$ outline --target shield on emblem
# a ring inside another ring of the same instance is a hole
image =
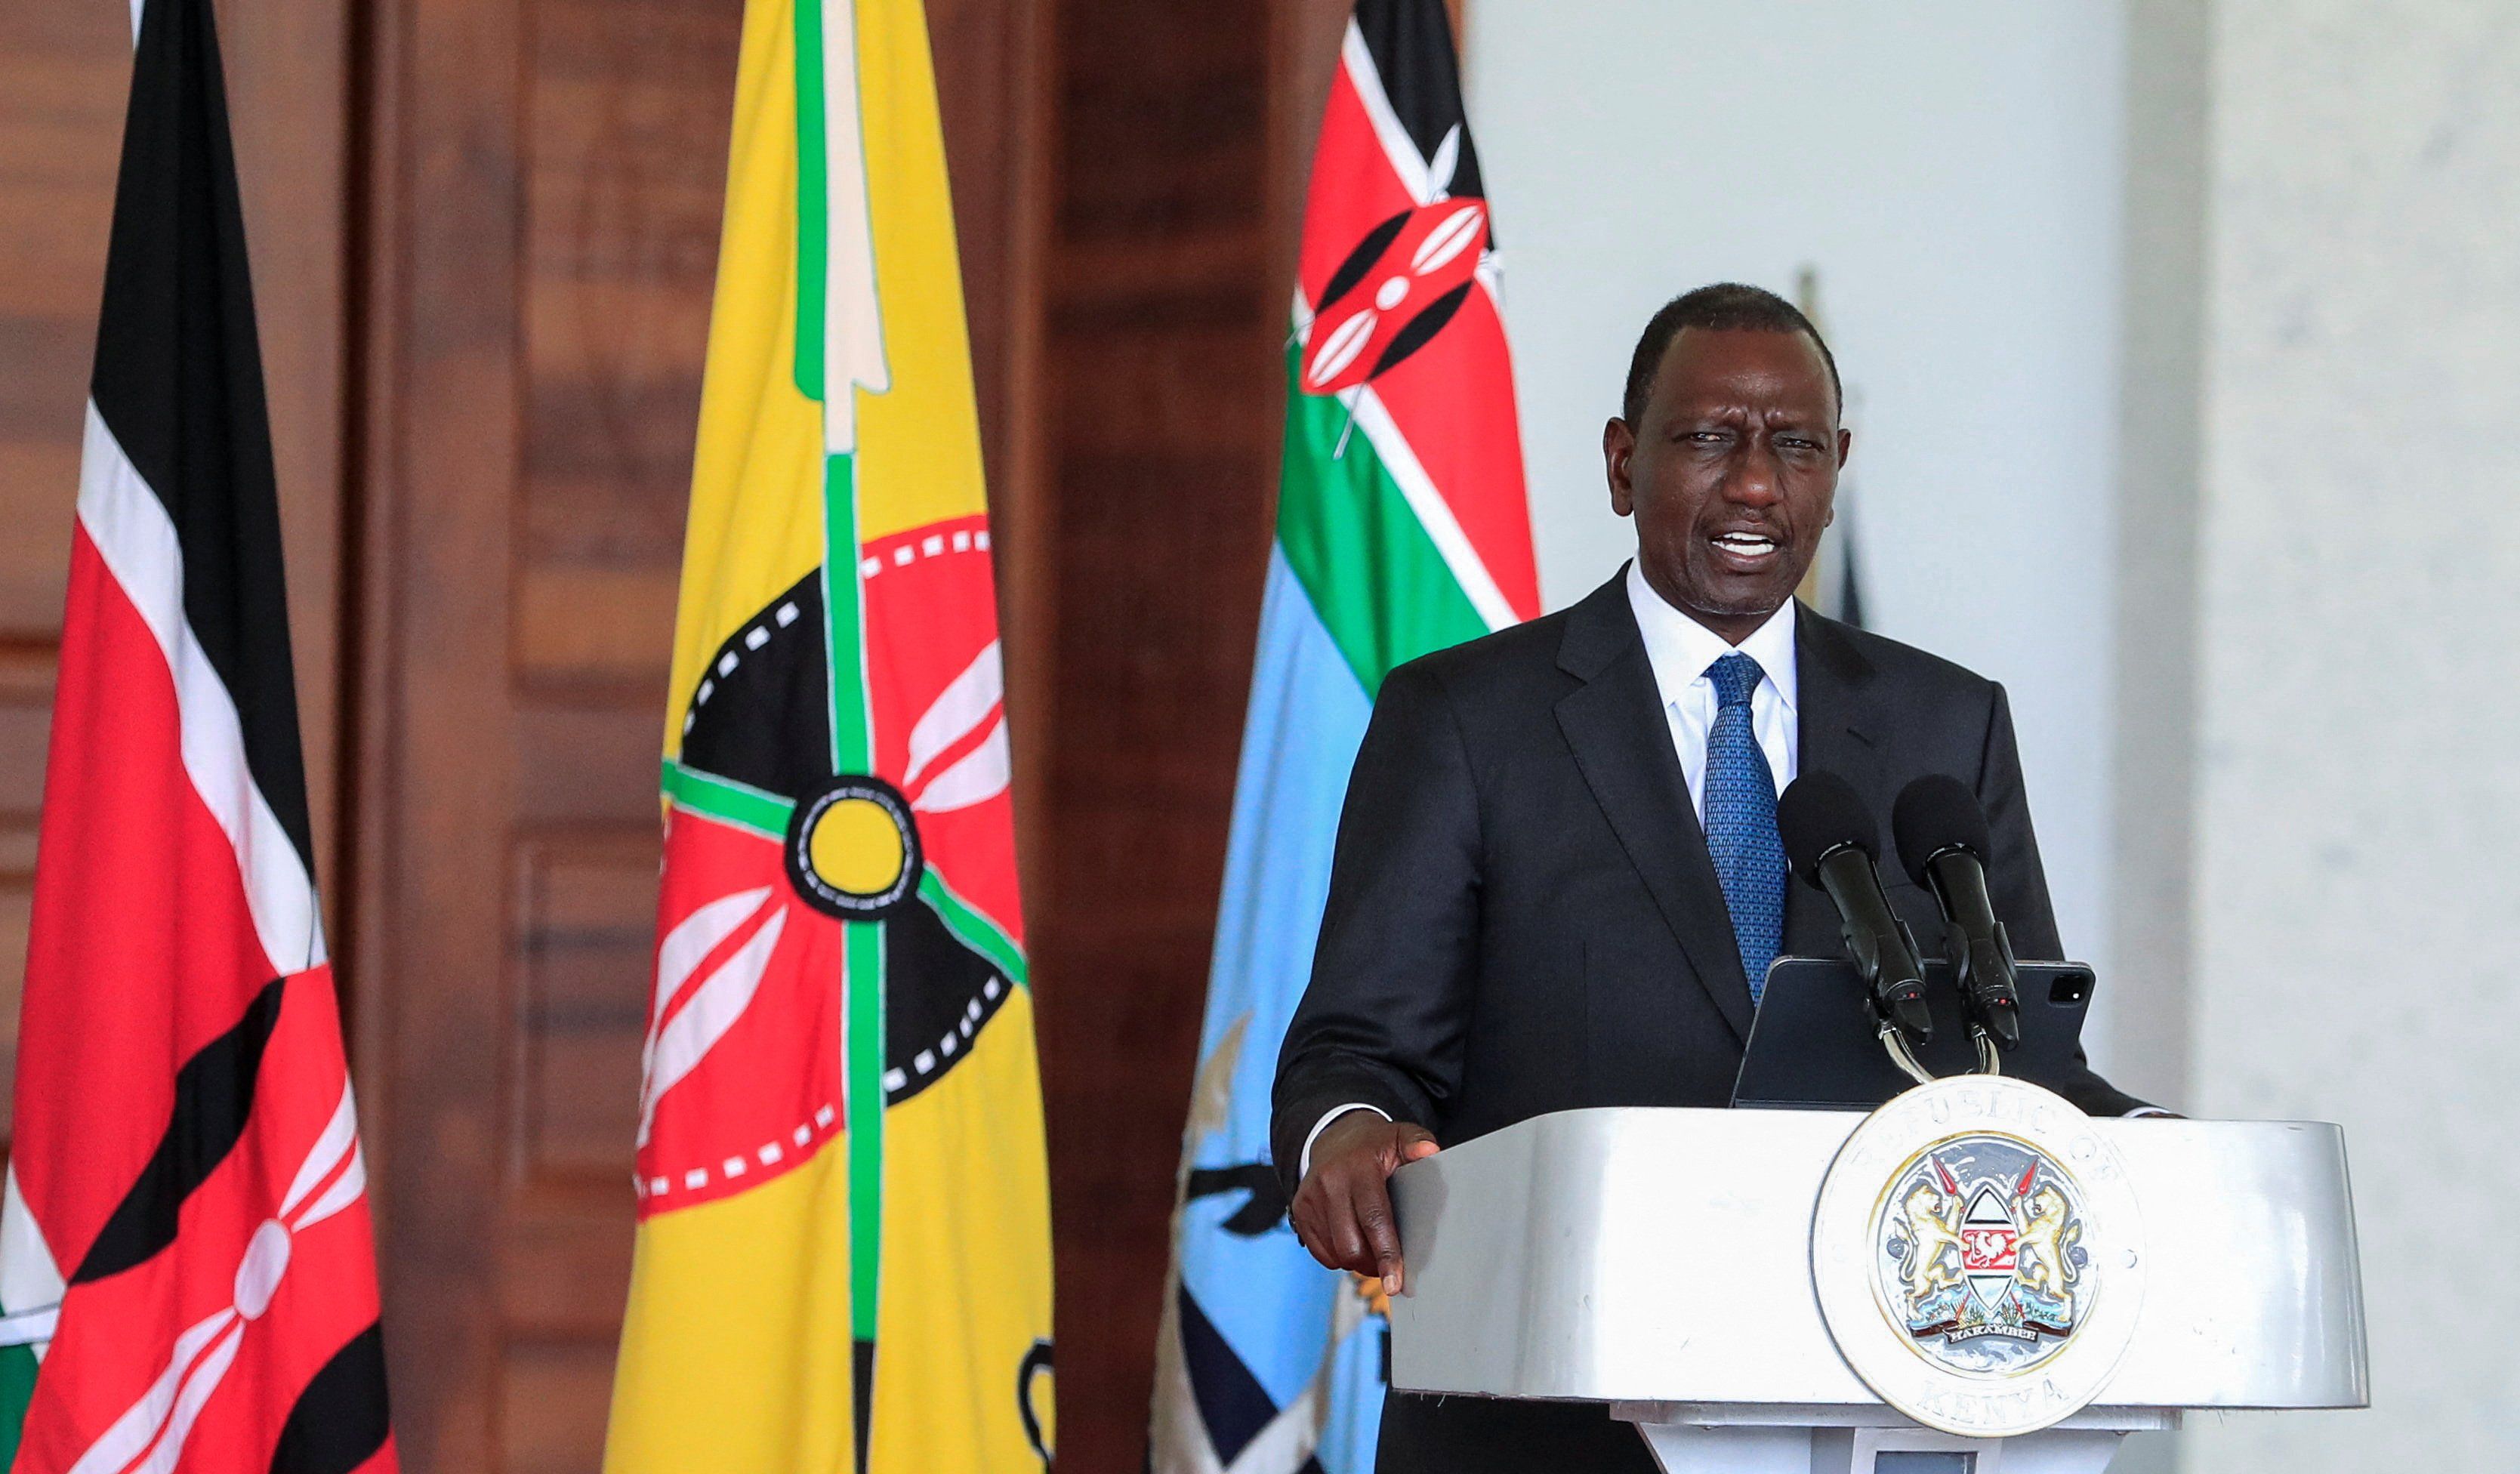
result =
[[[2013,1284],[2017,1263],[2018,1232],[2006,1199],[1993,1183],[1980,1183],[1970,1196],[1961,1223],[1962,1272],[1976,1297],[1989,1313],[1998,1311]]]
[[[1300,382],[1308,393],[1327,394],[1363,384],[1391,369],[1421,348],[1449,322],[1466,298],[1487,240],[1487,210],[1483,200],[1446,198],[1389,217],[1364,238],[1326,285],[1308,335],[1308,354]]]

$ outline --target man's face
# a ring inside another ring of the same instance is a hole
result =
[[[1657,595],[1733,644],[1746,637],[1792,596],[1818,551],[1822,533],[1832,518],[1836,478],[1851,447],[1851,436],[1839,427],[1827,369],[1817,345],[1801,333],[1683,329],[1666,351],[1638,425],[1613,418],[1605,426],[1603,448],[1613,509],[1636,519],[1641,570]]]

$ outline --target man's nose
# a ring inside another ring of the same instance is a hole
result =
[[[1760,436],[1746,439],[1729,471],[1722,489],[1727,500],[1746,507],[1763,508],[1782,499],[1782,467],[1770,446]]]

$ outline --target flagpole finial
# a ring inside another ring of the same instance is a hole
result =
[[[1821,290],[1819,270],[1813,262],[1803,262],[1796,270],[1794,296],[1796,307],[1817,326],[1821,323],[1822,313],[1820,303]]]

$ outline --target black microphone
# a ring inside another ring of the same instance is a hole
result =
[[[2006,1051],[2016,1048],[2021,1038],[2015,958],[2005,929],[1993,914],[1984,866],[1991,847],[1989,827],[1982,806],[1966,783],[1947,775],[1928,775],[1910,782],[1895,802],[1891,826],[1901,861],[1915,882],[1933,893],[1947,921],[1947,947],[1969,1018]]]
[[[1793,872],[1827,893],[1840,914],[1842,938],[1883,1019],[1895,1023],[1912,1043],[1931,1039],[1932,1025],[1913,944],[1889,905],[1874,869],[1879,830],[1877,821],[1848,782],[1828,772],[1803,773],[1781,795],[1777,812],[1780,834]]]

